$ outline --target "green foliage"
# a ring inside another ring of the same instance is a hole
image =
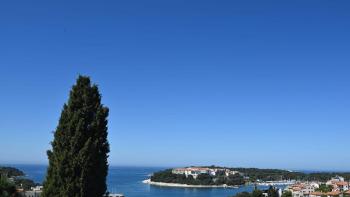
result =
[[[311,173],[293,172],[285,170],[275,169],[269,169],[247,168],[229,168],[232,170],[238,171],[242,173],[246,176],[250,178],[248,179],[253,182],[258,180],[265,181],[269,181],[290,180],[313,181],[322,181],[324,182],[338,175],[343,177],[347,180],[349,180],[350,178],[350,172],[336,173],[323,172],[317,173]]]
[[[245,184],[244,178],[240,175],[239,174],[235,174],[233,175],[229,175],[226,182],[227,185],[241,185]]]
[[[34,187],[38,185],[38,184],[33,181],[33,180],[21,178],[17,178],[15,179],[14,180],[14,184],[19,187],[20,185],[21,187],[22,188],[26,190],[28,190],[32,187]]]
[[[24,176],[25,174],[20,170],[16,168],[10,167],[0,167],[0,175],[3,175],[7,177],[11,177]]]
[[[200,174],[198,175],[196,180],[202,185],[213,185],[214,183],[214,182],[212,178],[209,174]]]
[[[320,183],[319,188],[318,188],[314,190],[320,192],[324,193],[331,192],[333,190],[333,186],[331,185],[321,184]]]
[[[256,189],[255,188],[251,194],[251,197],[264,197],[263,192],[260,190]]]
[[[275,187],[271,186],[270,186],[267,192],[268,196],[269,197],[278,197],[279,196],[278,191]]]
[[[282,197],[292,197],[292,192],[290,191],[284,191],[282,195]]]
[[[16,189],[15,185],[9,182],[8,182],[6,177],[0,176],[0,197],[11,197],[9,196],[14,197],[19,195],[16,193]]]
[[[108,168],[107,155],[109,151],[109,145],[107,139],[107,123],[108,109],[101,104],[101,96],[96,85],[91,85],[89,77],[79,76],[76,83],[72,88],[68,102],[64,104],[59,123],[54,134],[54,139],[52,142],[52,149],[47,152],[49,161],[49,165],[46,179],[44,183],[43,197],[60,197],[64,196],[75,197],[102,197],[106,192],[106,179]]]
[[[247,192],[240,192],[242,193],[238,193],[233,197],[252,197],[251,193]]]
[[[272,181],[289,180],[312,181],[326,181],[337,175],[344,177],[346,180],[350,179],[350,173],[345,172],[343,173],[330,173],[326,172],[322,173],[313,173],[291,172],[286,170],[272,169],[245,168],[227,168],[215,166],[203,166],[203,167],[223,169],[229,169],[235,171],[239,171],[241,174],[230,175],[228,178],[223,171],[218,171],[216,175],[210,179],[208,177],[202,180],[203,181],[189,180],[183,175],[173,175],[169,169],[167,173],[156,173],[153,177],[154,180],[158,180],[157,182],[177,183],[190,184],[199,184],[210,183],[210,185],[220,185],[224,184],[231,185],[243,185],[247,180],[253,182],[258,180],[263,181]],[[242,175],[250,179],[245,180]],[[162,175],[163,176],[157,176]]]
[[[167,169],[169,170],[166,170],[154,173],[151,178],[151,181],[157,182],[172,183],[176,183],[192,185],[201,185],[205,183],[209,185],[211,185],[213,184],[212,179],[208,179],[208,177],[204,176],[198,176],[197,179],[195,179],[191,176],[186,177],[185,175],[177,174],[173,174],[171,169]]]
[[[268,169],[248,168],[231,168],[231,170],[239,171],[240,172],[249,177],[251,181],[261,180],[262,181],[273,181],[284,180],[295,179],[299,179],[304,176],[304,173],[296,172],[292,172],[284,170],[274,169]]]
[[[244,192],[238,193],[234,196],[232,197],[264,197],[263,193],[264,192],[260,190],[255,188],[251,193],[247,192]],[[266,192],[267,192],[268,197],[278,197],[278,190],[275,188],[271,186],[270,187],[267,191],[263,191]]]
[[[172,183],[176,183],[192,185],[221,185],[226,184],[231,186],[236,185],[241,185],[245,183],[243,177],[238,174],[227,177],[223,175],[211,176],[208,174],[199,174],[195,180],[192,176],[185,177],[187,176],[180,174],[173,174],[171,169],[167,169],[169,170],[166,170],[154,173],[151,178],[151,181],[157,182]]]

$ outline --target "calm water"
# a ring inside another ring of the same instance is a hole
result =
[[[110,192],[117,193],[123,193],[127,197],[225,197],[233,195],[238,192],[246,191],[250,191],[254,188],[251,186],[246,186],[235,189],[230,188],[230,189],[219,188],[207,189],[175,188],[165,187],[152,186],[142,183],[142,179],[143,180],[147,179],[149,174],[156,171],[161,170],[166,168],[144,167],[115,167],[111,166],[109,170],[108,183],[108,188]],[[42,165],[10,165],[20,169],[26,173],[28,177],[38,183],[42,183],[45,175],[46,170],[46,166]]]

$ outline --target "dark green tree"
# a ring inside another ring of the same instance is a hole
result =
[[[263,192],[261,190],[255,189],[254,189],[251,195],[253,197],[264,197]]]
[[[98,88],[95,84],[91,84],[89,77],[79,76],[76,83],[72,88],[68,102],[64,104],[59,123],[54,134],[54,139],[51,144],[53,149],[47,152],[49,161],[49,165],[46,178],[44,182],[43,197],[101,197],[105,195],[106,191],[106,178],[108,170],[108,162],[109,144],[107,140],[107,118],[109,110],[101,104],[101,97]]]
[[[242,193],[238,193],[234,196],[232,197],[252,197],[251,194],[252,193],[246,192],[240,192]]]
[[[333,190],[333,186],[332,185],[320,184],[319,188],[316,189],[316,191],[317,191],[325,193],[329,192]]]
[[[7,177],[3,176],[0,173],[0,197],[19,197],[20,195],[16,192],[16,188],[15,185],[9,182],[8,183]]]
[[[292,192],[290,191],[284,191],[282,195],[282,197],[292,197]]]
[[[267,192],[268,193],[268,197],[278,197],[279,196],[278,191],[275,187],[271,186],[270,186]]]

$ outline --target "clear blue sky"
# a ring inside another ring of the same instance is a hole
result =
[[[0,110],[0,163],[47,163],[46,151],[53,137],[51,132],[56,128],[61,109],[78,74],[89,75],[100,87],[104,104],[110,108],[109,125],[109,138],[111,146],[110,161],[112,165],[166,166],[215,164],[230,166],[287,168],[292,169],[327,169],[350,170],[349,140],[350,134],[350,1],[180,1],[171,1],[105,1],[99,3],[62,1],[50,2],[9,1],[0,3]]]

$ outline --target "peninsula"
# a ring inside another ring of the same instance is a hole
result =
[[[307,173],[276,169],[241,168],[233,168],[213,166],[193,166],[189,167],[169,169],[153,173],[149,179],[143,181],[143,183],[157,186],[180,187],[208,188],[217,187],[234,188],[246,184],[269,185],[292,185],[299,181],[326,181],[337,175],[344,177],[348,180],[350,179],[350,173],[346,172],[342,173],[320,172],[314,173]]]

